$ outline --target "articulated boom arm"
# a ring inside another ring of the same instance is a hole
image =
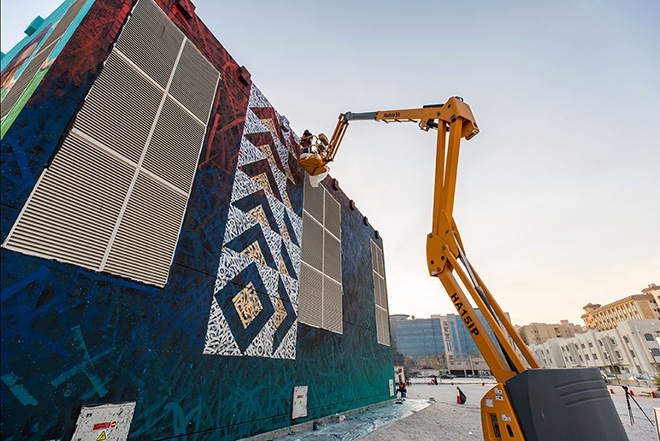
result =
[[[459,97],[452,97],[444,104],[425,106],[421,108],[360,113],[345,112],[341,116],[330,141],[322,133],[317,137],[310,135],[301,139],[301,145],[306,145],[308,154],[301,156],[300,164],[312,176],[326,172],[328,163],[333,161],[350,121],[367,120],[388,122],[417,122],[421,130],[437,129],[437,142],[432,231],[427,238],[427,261],[430,275],[439,278],[498,382],[502,383],[526,369],[525,365],[508,337],[512,339],[532,368],[538,369],[539,365],[510,322],[467,259],[462,241],[453,217],[453,209],[461,138],[470,139],[480,133],[469,106]],[[495,342],[490,336],[481,319],[477,316],[469,298],[473,300],[495,335]],[[464,292],[454,276],[455,271],[469,295]]]
[[[301,140],[301,166],[312,176],[327,172],[327,164],[333,160],[344,137],[350,121],[367,120],[390,122],[416,122],[423,131],[437,129],[432,229],[427,238],[427,262],[430,275],[439,279],[497,381],[496,385],[481,398],[481,421],[485,441],[509,441],[575,439],[587,441],[617,441],[628,439],[597,368],[565,369],[539,369],[538,363],[467,258],[464,245],[453,217],[454,200],[461,138],[470,139],[480,132],[469,106],[456,96],[442,105],[432,105],[414,109],[341,114],[336,128],[330,141],[321,133],[317,138],[307,132]],[[597,424],[592,423],[594,414],[600,416]],[[481,314],[476,314],[474,304]]]

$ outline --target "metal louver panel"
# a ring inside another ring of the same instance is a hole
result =
[[[140,173],[131,196],[104,269],[113,273],[163,286],[167,279],[187,200],[184,196]]]
[[[85,4],[86,0],[76,0],[69,8],[67,11],[57,24],[55,28],[47,38],[43,45],[41,49],[46,48],[60,38],[67,30],[69,26],[75,18]]]
[[[382,306],[382,279],[376,274],[374,274],[375,299],[375,304],[378,306]]]
[[[69,136],[39,183],[35,188],[28,204],[7,241],[6,246],[30,254],[37,254],[90,268],[97,269],[100,264],[132,179],[133,169],[73,136]]]
[[[316,222],[311,216],[304,212],[303,215],[303,221],[302,244],[301,257],[302,261],[312,266],[318,270],[323,272],[323,227]]]
[[[376,322],[376,329],[377,343],[382,344],[382,333],[383,335],[382,329],[381,310],[378,308],[376,308],[375,320]]]
[[[377,333],[377,343],[389,346],[390,342],[389,334],[389,330],[388,315],[386,311],[377,307],[376,311]]]
[[[136,6],[125,26],[115,46],[150,77],[163,87],[167,85],[170,75],[175,63],[184,36],[165,14],[152,0],[140,0]]]
[[[302,261],[301,266],[298,309],[300,322],[316,327],[322,327],[323,299],[323,275]]]
[[[74,123],[74,127],[134,162],[138,162],[142,153],[162,98],[163,92],[137,72],[113,52],[109,56],[103,69],[86,99]]]
[[[215,91],[219,73],[197,49],[188,41],[184,47],[173,78],[169,91],[171,95],[187,108],[201,120],[207,122]]]
[[[377,256],[377,260],[378,274],[382,276],[384,276],[384,270],[383,253],[382,249],[378,248]]]
[[[373,268],[374,296],[376,320],[377,343],[390,346],[389,331],[389,320],[386,293],[386,284],[384,276],[383,255],[382,249],[372,240],[371,242],[372,264]]]
[[[188,113],[172,99],[168,97],[165,102],[157,123],[143,163],[143,167],[161,177],[186,192],[190,190],[202,144],[206,127]]]
[[[324,254],[323,261],[323,270],[324,274],[332,278],[336,281],[341,282],[341,243],[326,231],[325,232],[323,250]]]
[[[324,328],[337,333],[343,333],[342,312],[342,290],[341,285],[333,281],[328,277],[324,277],[323,296],[323,326]]]
[[[0,114],[3,119],[6,116],[19,99],[42,65],[49,55],[49,51],[45,51],[34,56],[25,68],[14,84],[2,100]]]
[[[340,239],[341,237],[341,210],[340,205],[326,190],[325,199],[325,215],[324,226],[333,234]]]
[[[324,197],[325,189],[320,185],[314,188],[309,182],[309,178],[306,175],[304,189],[304,209],[320,223],[323,224]]]

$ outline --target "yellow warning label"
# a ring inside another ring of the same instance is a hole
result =
[[[105,431],[102,431],[100,435],[98,436],[97,441],[101,441],[106,440],[106,435]]]

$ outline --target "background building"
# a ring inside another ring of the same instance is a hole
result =
[[[655,300],[658,305],[660,305],[660,286],[656,285],[655,283],[651,283],[645,288],[641,290],[642,294],[649,294],[653,295]]]
[[[555,368],[590,367],[596,367],[605,373],[622,375],[622,379],[627,379],[631,376],[641,376],[652,379],[660,369],[660,320],[631,320],[626,322],[619,323],[616,328],[603,331],[589,330],[584,333],[568,338],[556,338],[550,339],[543,343],[530,345],[532,351],[542,367]]]
[[[582,327],[568,322],[568,320],[561,320],[559,324],[532,323],[528,325],[521,326],[517,326],[516,329],[524,342],[528,345],[533,344],[540,344],[551,338],[567,338],[583,332]]]
[[[614,329],[619,323],[630,320],[655,319],[660,319],[660,309],[653,294],[635,294],[610,303],[606,305],[588,303],[584,308],[585,312],[581,317],[585,324],[586,328],[600,330]]]
[[[390,316],[394,357],[401,364],[406,364],[406,368],[409,373],[427,371],[449,372],[455,375],[490,375],[490,370],[460,317],[456,314],[436,315],[421,319],[402,314]],[[495,335],[486,323],[482,313],[476,308],[476,313],[485,325],[492,339]]]
[[[31,440],[71,439],[82,407],[112,403],[135,409],[129,433],[133,439],[236,439],[389,399],[393,377],[382,239],[330,176],[317,188],[310,187],[298,163],[298,137],[253,82],[247,69],[236,62],[200,20],[188,0],[68,0],[49,17],[33,21],[24,40],[2,58],[2,272],[2,438]]]

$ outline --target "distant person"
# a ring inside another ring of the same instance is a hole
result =
[[[308,131],[310,130],[305,129],[305,130],[301,139],[300,138],[301,153],[305,153],[310,154],[312,153],[311,146],[312,148],[312,142],[313,136],[311,132]]]
[[[401,393],[401,398],[406,398],[407,394],[407,390],[406,385],[404,382],[400,382],[398,391]]]

